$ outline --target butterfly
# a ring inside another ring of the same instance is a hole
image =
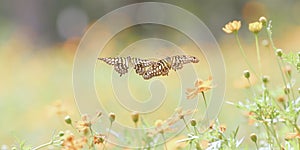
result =
[[[123,75],[127,73],[130,67],[134,67],[133,68],[138,75],[140,75],[146,80],[150,79],[157,76],[167,76],[170,70],[174,70],[175,71],[181,69],[182,69],[184,64],[193,63],[197,63],[200,61],[196,57],[187,55],[177,55],[175,56],[169,56],[163,59],[158,60],[156,61],[154,60],[144,59],[133,57],[127,56],[129,57],[117,57],[97,58],[102,61],[103,61],[109,65],[110,65],[114,66],[114,70],[122,76]]]

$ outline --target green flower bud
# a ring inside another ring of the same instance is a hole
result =
[[[280,57],[282,57],[283,53],[282,49],[277,49],[276,51],[276,55]]]
[[[72,124],[72,120],[71,120],[70,116],[66,116],[64,119],[66,123],[71,125]]]
[[[244,77],[248,79],[250,78],[250,72],[247,70],[245,70],[244,73]]]
[[[115,121],[115,117],[116,117],[115,113],[109,113],[109,118],[111,122],[111,123]]]
[[[64,132],[62,131],[61,130],[58,134],[60,138],[61,137],[64,136]]]
[[[195,119],[191,119],[190,123],[192,127],[193,125],[193,127],[197,125],[197,121]]]
[[[263,26],[266,26],[267,25],[267,21],[266,17],[263,16],[259,18],[259,22],[261,22]]]
[[[263,76],[262,79],[263,83],[266,84],[269,82],[269,77],[267,76]]]
[[[257,135],[255,133],[251,133],[250,135],[250,139],[255,143],[257,142]]]

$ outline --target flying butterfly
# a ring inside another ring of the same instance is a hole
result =
[[[184,64],[193,63],[197,63],[200,61],[196,57],[187,55],[177,55],[175,56],[167,57],[158,61],[154,64],[149,67],[143,75],[142,75],[145,80],[151,79],[152,77],[159,76],[167,76],[169,72],[171,69],[175,71],[181,69],[182,69]]]
[[[187,55],[177,55],[175,56],[167,57],[163,59],[156,61],[138,58],[127,56],[129,57],[119,57],[111,58],[113,57],[103,58],[98,58],[98,59],[103,61],[108,64],[114,66],[114,70],[120,74],[121,77],[124,74],[128,73],[129,67],[133,67],[138,75],[140,75],[146,80],[153,78],[151,77],[162,76],[167,76],[169,72],[171,69],[175,71],[181,69],[182,69],[184,64],[193,63],[198,63],[199,61],[196,57]]]
[[[103,58],[97,58],[102,61],[103,61],[109,65],[110,65],[114,66],[114,70],[122,76],[124,74],[128,73],[129,67],[133,66],[137,74],[142,75],[146,71],[146,67],[150,66],[156,62],[153,61],[144,59],[136,58],[128,56],[129,57],[119,57],[111,58],[113,57]]]

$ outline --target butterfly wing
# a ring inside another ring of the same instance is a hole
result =
[[[117,57],[113,58],[109,57],[107,58],[98,58],[98,59],[103,61],[109,65],[110,65],[114,66],[114,70],[122,76],[124,74],[128,73],[129,65],[130,57]]]
[[[176,71],[177,70],[182,69],[184,64],[193,63],[198,63],[199,61],[199,59],[193,56],[185,55],[177,55],[175,56],[174,56],[170,59],[172,59],[171,68]]]

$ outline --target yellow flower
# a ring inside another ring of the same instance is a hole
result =
[[[229,34],[233,32],[235,32],[239,30],[241,26],[241,21],[237,21],[235,20],[231,22],[230,22],[225,25],[226,26],[222,28],[223,31]]]
[[[210,90],[211,88],[212,90],[212,77],[209,77],[208,79],[204,81],[200,79],[199,80],[195,82],[195,88],[188,88],[186,92],[187,95],[187,99],[192,99],[196,97],[198,93],[206,92]]]
[[[259,33],[261,30],[263,26],[262,22],[252,22],[254,23],[250,23],[249,26],[249,31],[253,32],[254,33]]]

